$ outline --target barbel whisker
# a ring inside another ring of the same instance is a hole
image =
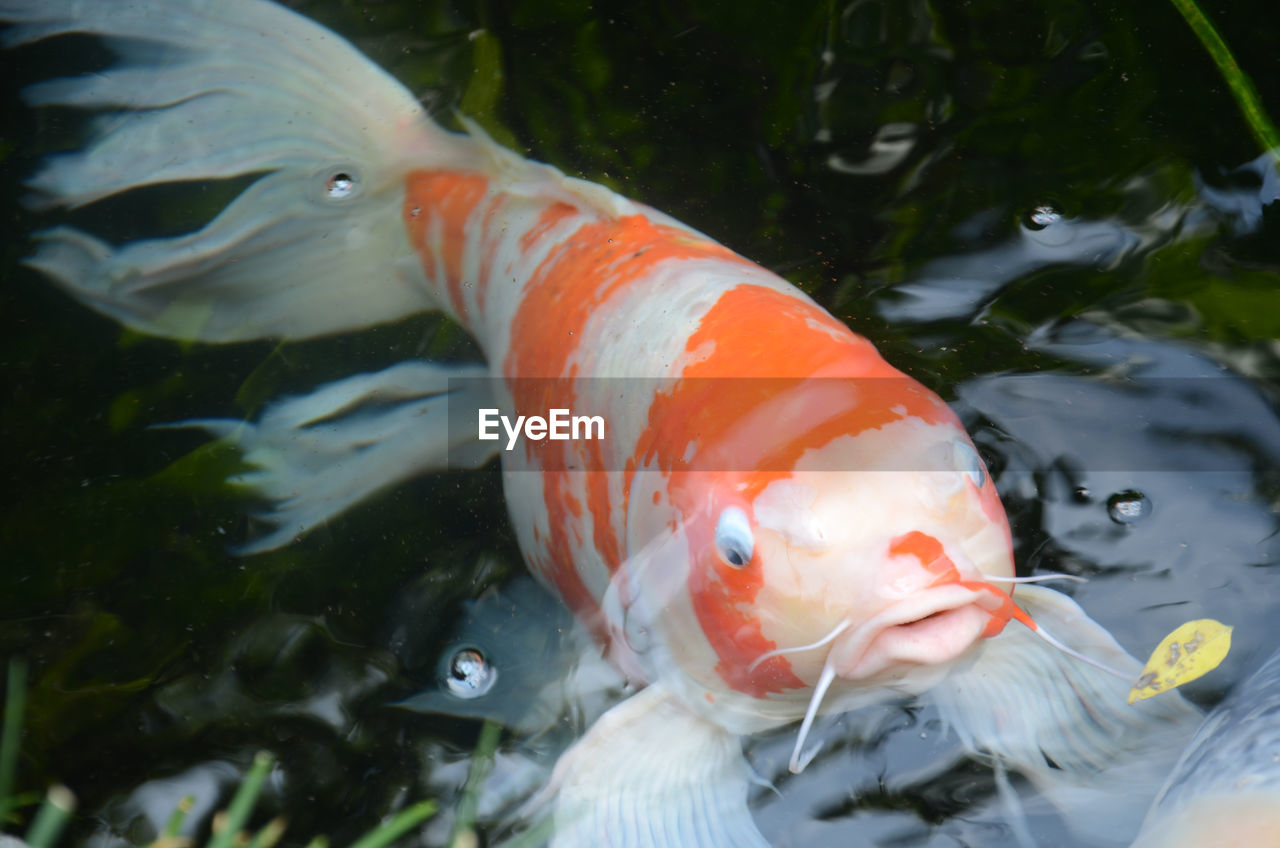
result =
[[[754,660],[748,668],[748,672],[753,672],[764,662],[772,657],[811,650],[821,647],[829,643],[839,636],[842,632],[850,627],[852,623],[848,618],[839,623],[827,635],[816,641],[806,645],[775,649],[761,655]]]

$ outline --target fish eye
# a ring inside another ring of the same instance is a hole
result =
[[[726,508],[720,513],[715,532],[715,542],[719,556],[726,565],[736,569],[746,568],[753,556],[754,539],[749,520],[742,508],[731,506]]]
[[[956,442],[954,446],[954,457],[956,469],[969,478],[975,487],[981,489],[986,481],[986,473],[982,461],[974,448],[966,442]]]

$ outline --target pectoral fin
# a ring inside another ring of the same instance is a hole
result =
[[[271,505],[256,515],[273,526],[269,533],[241,547],[238,553],[249,554],[279,548],[379,490],[431,470],[478,467],[494,455],[497,443],[476,442],[476,407],[485,404],[487,370],[481,365],[447,366],[422,361],[403,363],[373,374],[358,375],[324,385],[309,395],[287,398],[270,405],[257,423],[226,419],[191,420],[172,426],[199,427],[235,443],[253,469],[228,481],[249,487]]]
[[[549,787],[534,803],[550,803],[554,826],[551,848],[725,848],[769,848],[753,821],[747,803],[751,774],[738,737],[695,714],[670,696],[658,683],[611,708],[557,763]]]

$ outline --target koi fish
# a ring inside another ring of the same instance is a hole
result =
[[[1280,844],[1280,651],[1276,652],[1249,678],[1210,713],[1185,750],[1156,799],[1133,848],[1189,848],[1211,844],[1220,848],[1248,848]]]
[[[1198,715],[1176,696],[1132,710],[1106,668],[1136,675],[1139,664],[1062,593],[1017,583],[1009,527],[989,473],[957,417],[940,398],[884,361],[875,349],[789,282],[659,211],[501,148],[464,117],[464,134],[442,130],[403,87],[332,32],[266,0],[0,0],[8,46],[71,32],[101,36],[124,62],[90,76],[39,83],[26,92],[31,103],[110,111],[84,150],[52,156],[29,184],[48,206],[77,207],[145,185],[261,175],[208,224],[186,235],[113,245],[66,225],[40,232],[29,265],[90,307],[140,332],[182,340],[304,339],[356,330],[434,309],[457,321],[481,344],[487,363],[461,366],[418,361],[343,379],[270,405],[255,423],[210,419],[187,423],[236,441],[254,470],[235,478],[269,501],[268,533],[243,548],[245,554],[282,546],[376,492],[431,469],[483,464],[500,451],[511,523],[531,571],[566,603],[640,691],[611,709],[560,759],[542,796],[557,846],[765,846],[751,818],[741,736],[800,721],[790,767],[800,772],[814,753],[806,745],[816,716],[908,696],[928,696],[968,746],[1048,788],[1095,789],[1140,816],[1161,774],[1158,754],[1146,759],[1144,776],[1105,783],[1106,770],[1134,749],[1164,750]],[[609,424],[608,439],[538,440],[527,426],[522,450],[475,439],[477,408],[522,413],[588,409]],[[1137,824],[1114,831],[1126,842]]]

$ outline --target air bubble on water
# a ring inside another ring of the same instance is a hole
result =
[[[1028,228],[1036,230],[1042,230],[1062,220],[1062,214],[1055,208],[1046,204],[1035,206],[1027,216],[1025,223]]]
[[[481,652],[473,648],[465,648],[457,652],[450,661],[449,674],[446,680],[446,685],[451,693],[461,698],[477,698],[487,693],[496,682],[497,670],[492,667]]]
[[[1133,490],[1126,490],[1112,495],[1108,498],[1107,507],[1110,518],[1118,524],[1131,525],[1149,516],[1152,510],[1152,506],[1150,500],[1140,492]]]
[[[339,172],[330,176],[326,186],[326,192],[329,197],[340,199],[350,196],[355,191],[356,185],[356,181],[354,177],[345,172]]]

